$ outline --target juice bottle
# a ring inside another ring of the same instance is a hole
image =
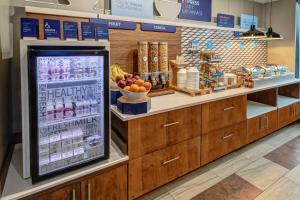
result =
[[[74,114],[72,102],[70,98],[66,98],[65,100],[64,98],[64,118],[69,118],[73,117],[73,113]]]
[[[54,102],[51,100],[47,102],[47,121],[49,122],[54,121],[55,117],[54,114],[55,116],[55,109]]]

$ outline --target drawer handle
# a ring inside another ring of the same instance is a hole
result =
[[[234,135],[232,134],[228,134],[230,135],[223,136],[223,140],[225,140],[232,137]]]
[[[179,159],[181,157],[179,156],[175,157],[174,158],[163,162],[162,165],[166,165],[171,163]]]
[[[168,127],[173,126],[179,124],[179,122],[174,122],[172,123],[171,123],[163,125],[163,127],[167,128]]]
[[[89,182],[88,187],[88,198],[86,199],[91,200],[91,184]]]
[[[76,192],[74,188],[72,191],[72,200],[76,200]]]
[[[234,109],[236,107],[232,106],[230,107],[228,107],[223,109],[224,111],[228,111]]]

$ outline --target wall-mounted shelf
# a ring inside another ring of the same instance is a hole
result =
[[[249,119],[262,115],[266,113],[273,112],[271,111],[277,110],[277,107],[272,106],[248,100],[247,103],[247,119]]]
[[[25,9],[26,12],[30,13],[47,14],[51,15],[68,16],[74,17],[91,18],[99,18],[104,19],[115,20],[130,21],[140,23],[147,23],[160,24],[177,26],[182,27],[200,28],[211,29],[220,30],[231,31],[235,31],[244,32],[248,30],[237,28],[239,27],[233,28],[216,27],[216,23],[202,22],[190,20],[176,19],[166,19],[158,17],[156,17],[152,19],[132,18],[132,17],[117,16],[104,14],[91,13],[78,11],[65,10],[61,9],[45,8],[40,7],[26,6]],[[265,29],[261,29],[259,30],[263,30]]]
[[[290,97],[278,95],[277,100],[278,109],[279,108],[281,108],[295,103],[300,102],[300,99]]]

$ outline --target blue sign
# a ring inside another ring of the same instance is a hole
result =
[[[240,25],[242,29],[249,29],[251,25],[255,25],[257,28],[258,24],[258,20],[257,16],[250,15],[246,14],[241,14],[241,19],[240,21],[241,25]]]
[[[175,33],[176,31],[176,26],[166,25],[158,24],[142,23],[141,26],[141,30],[144,31],[162,32]]]
[[[132,30],[136,30],[136,26],[137,27],[135,22],[123,21],[118,20],[114,20],[98,19],[93,18],[91,19],[90,20],[91,23],[100,24],[104,24],[108,25],[108,28],[111,29],[117,29]]]
[[[109,39],[108,27],[107,25],[99,24],[95,24],[95,30],[96,38],[97,40],[102,39]]]
[[[83,40],[90,39],[95,39],[95,28],[93,23],[83,22],[81,24],[82,34],[82,38]]]
[[[129,17],[142,18],[152,19],[153,17],[153,1],[149,0],[111,0],[111,5],[112,15],[127,16]]]
[[[182,4],[181,10],[179,16],[180,19],[185,19],[201,21],[211,22],[212,5],[212,1],[210,0],[179,0]]]
[[[234,28],[234,19],[235,19],[233,15],[221,14],[217,14],[217,26],[222,27]]]
[[[64,39],[78,39],[78,26],[77,22],[70,22],[64,21],[63,24],[64,35]]]
[[[61,34],[60,26],[60,22],[61,21],[57,20],[44,19],[44,35],[45,39],[50,38],[60,38]]]
[[[31,38],[39,38],[39,21],[38,19],[26,18],[21,18],[21,38],[26,38],[24,37]]]
[[[234,37],[236,38],[240,37],[243,33],[242,32],[234,31]]]
[[[213,42],[210,40],[209,40],[206,45],[206,48],[209,49],[213,49]]]

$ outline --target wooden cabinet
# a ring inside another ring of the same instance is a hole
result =
[[[97,175],[89,179],[85,180],[81,182],[81,195],[81,200],[126,200],[127,198],[127,165],[123,165],[115,169],[103,174]]]
[[[131,160],[147,154],[167,147],[192,138],[199,136],[201,133],[201,106],[195,106],[160,114],[151,116],[134,120],[128,122],[128,154]]]
[[[246,96],[240,96],[238,97],[230,98],[223,100],[218,101],[209,103],[202,105],[202,134],[210,132],[225,127],[241,122],[245,120],[246,120],[246,113],[247,101]]]
[[[174,145],[162,150],[154,152],[139,158],[129,161],[129,199],[133,199],[138,197],[162,185],[199,167],[200,167],[200,137],[196,137],[196,138]]]
[[[236,125],[231,126],[214,131],[207,134],[202,135],[201,152],[201,165],[204,165],[214,160],[235,150],[245,145],[246,141],[246,122],[243,122]]]
[[[252,118],[253,119],[248,119],[247,124],[247,143],[250,143],[259,139],[277,130],[277,110],[270,112],[260,116]]]
[[[300,107],[299,103],[295,103],[288,106],[283,107],[278,109],[278,128],[282,128],[295,121],[299,119],[300,117]]]
[[[79,200],[80,198],[80,183],[73,183],[75,184],[70,184],[56,187],[52,189],[45,191],[36,195],[35,195],[28,197],[22,199],[24,200]]]
[[[92,174],[87,177],[72,181],[72,183],[65,184],[42,192],[25,198],[22,200],[127,200],[128,195],[127,191],[127,165],[121,164],[115,168],[105,169],[104,171]]]

